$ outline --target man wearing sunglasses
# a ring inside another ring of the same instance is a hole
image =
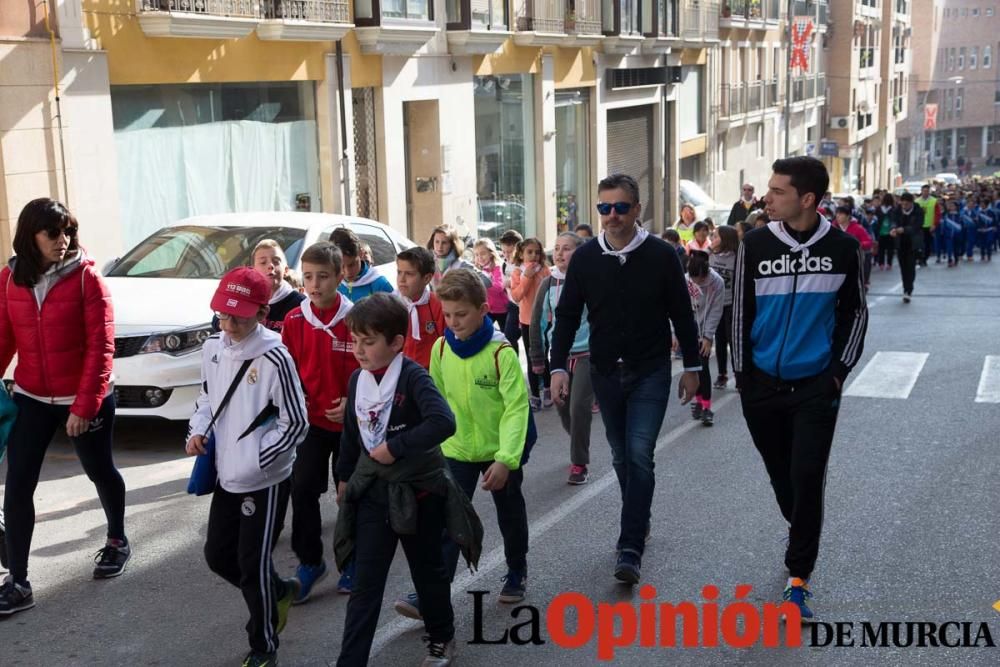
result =
[[[668,402],[671,377],[671,323],[683,353],[685,371],[681,377],[679,394],[683,404],[689,402],[697,391],[699,364],[697,332],[683,270],[674,248],[636,224],[641,210],[638,185],[631,176],[615,174],[599,182],[597,209],[603,229],[595,241],[588,242],[573,253],[556,310],[556,322],[551,348],[552,395],[559,404],[565,402],[568,388],[567,357],[586,306],[590,328],[591,378],[603,418],[622,495],[621,523],[614,576],[627,584],[638,584],[645,541],[649,534],[650,510],[655,484],[653,454]]]
[[[763,208],[763,202],[755,197],[755,189],[753,185],[749,183],[744,183],[741,189],[741,197],[733,206],[727,222],[728,225],[733,225],[745,221],[750,212],[754,210]]]

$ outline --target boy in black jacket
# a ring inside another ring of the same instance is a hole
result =
[[[409,321],[406,307],[393,295],[376,293],[356,305],[346,317],[361,368],[351,376],[339,461],[338,501],[342,506],[334,540],[338,562],[354,554],[358,570],[347,609],[339,665],[366,665],[377,624],[387,576],[398,542],[402,543],[422,605],[428,645],[427,667],[448,666],[454,651],[454,620],[450,597],[450,579],[442,558],[442,537],[455,502],[465,494],[450,492],[453,484],[445,474],[446,465],[439,445],[456,431],[454,415],[425,370],[401,354]]]

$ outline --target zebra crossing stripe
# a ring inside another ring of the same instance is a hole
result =
[[[987,355],[984,360],[983,367],[975,399],[976,403],[1000,403],[1000,355]]]
[[[900,352],[887,352],[879,351],[872,357],[861,372],[846,389],[844,396],[875,398],[902,399],[908,398],[920,374],[929,355],[928,353]]]

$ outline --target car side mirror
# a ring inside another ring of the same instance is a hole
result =
[[[105,276],[114,268],[120,259],[117,257],[104,264],[102,268],[102,275]]]

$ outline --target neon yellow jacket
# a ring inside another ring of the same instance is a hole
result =
[[[506,342],[492,341],[472,357],[463,359],[454,353],[443,336],[435,345],[431,353],[430,374],[435,384],[444,396],[455,415],[457,424],[457,431],[440,446],[446,457],[466,462],[499,461],[511,470],[519,469],[526,437],[529,414],[528,392],[517,354]]]

